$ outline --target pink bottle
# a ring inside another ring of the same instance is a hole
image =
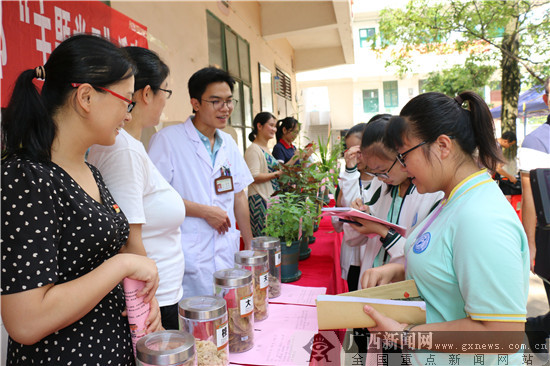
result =
[[[150,309],[150,304],[143,302],[144,297],[136,297],[137,293],[145,286],[145,282],[128,278],[123,279],[124,292],[126,300],[126,306],[127,314],[131,335],[134,354],[136,356],[136,345],[139,339],[146,335],[146,328],[145,323],[149,315]]]

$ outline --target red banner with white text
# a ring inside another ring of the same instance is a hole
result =
[[[147,47],[147,28],[139,23],[99,1],[28,1],[24,0],[12,1],[1,1],[2,28],[1,33],[1,67],[0,71],[1,87],[1,107],[6,107],[14,84],[19,74],[24,70],[44,65],[52,51],[61,41],[74,34],[83,33],[96,34],[107,38],[121,46],[136,46]]]

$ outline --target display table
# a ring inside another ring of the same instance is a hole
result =
[[[302,273],[301,279],[290,284],[283,284],[281,296],[270,301],[268,318],[260,322],[256,322],[254,328],[255,346],[249,351],[238,354],[230,354],[229,359],[232,365],[271,365],[284,366],[329,364],[333,366],[340,365],[340,354],[343,332],[339,331],[318,331],[315,298],[320,294],[337,294],[347,291],[347,283],[341,278],[340,261],[341,233],[335,233],[331,223],[330,217],[323,217],[320,223],[318,231],[314,233],[316,240],[310,247],[312,251],[309,258],[299,262],[299,268]]]
[[[318,295],[326,293],[326,288],[304,287],[287,284],[283,284],[281,296],[270,301],[268,318],[254,324],[254,346],[251,350],[241,353],[230,353],[229,358],[232,365],[275,365],[280,366],[311,365],[317,365],[319,360],[327,358],[331,361],[330,365],[339,365],[341,343],[338,332],[332,331],[319,332],[317,322],[317,311],[315,305],[315,300]],[[320,351],[326,351],[326,354],[319,354]]]
[[[328,215],[321,219],[319,229],[313,234],[316,238],[314,243],[310,244],[311,254],[309,258],[299,262],[299,268],[302,273],[302,277],[292,284],[301,286],[312,287],[327,287],[327,294],[335,294],[347,292],[347,282],[341,278],[340,257],[340,252],[342,237],[342,233],[335,233],[331,223],[331,219]]]

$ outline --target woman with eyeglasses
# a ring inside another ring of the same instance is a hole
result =
[[[358,199],[351,203],[351,207],[368,212],[372,215],[390,222],[404,227],[409,231],[415,227],[424,219],[443,197],[443,193],[439,192],[424,194],[420,193],[404,171],[400,169],[395,157],[395,152],[385,146],[383,142],[384,134],[389,122],[391,115],[383,115],[368,122],[363,133],[361,148],[361,155],[366,167],[366,173],[374,177],[369,188],[365,193],[364,197],[368,197],[368,201]],[[390,262],[403,262],[403,248],[405,241],[397,232],[385,225],[366,220],[358,219],[362,226],[346,224],[344,231],[348,239],[348,244],[354,246],[362,246],[361,261],[361,274],[370,268],[377,267]],[[342,181],[342,189],[346,188],[348,184],[347,174]]]
[[[127,217],[130,225],[130,233],[128,242],[123,248],[125,252],[144,255],[156,261],[160,280],[155,299],[159,302],[163,328],[175,330],[179,329],[178,312],[178,303],[183,294],[182,281],[184,273],[184,256],[182,251],[180,226],[185,218],[185,206],[179,195],[158,171],[149,157],[140,139],[144,128],[158,125],[165,105],[172,93],[168,88],[169,67],[152,51],[139,47],[124,47],[136,65],[138,70],[135,75],[133,99],[136,103],[132,113],[132,119],[121,129],[114,145],[107,146],[93,145],[88,155],[88,161],[99,169],[115,200]]]
[[[284,164],[294,164],[300,161],[298,159],[309,159],[313,152],[313,144],[308,144],[305,149],[300,155],[301,156],[296,155],[296,147],[292,144],[298,135],[300,130],[300,123],[294,117],[287,117],[278,121],[277,124],[276,138],[277,142],[273,148],[272,155],[280,162]]]
[[[529,254],[526,236],[516,213],[485,169],[480,169],[478,162],[492,171],[499,161],[499,153],[494,142],[494,125],[489,109],[481,97],[472,92],[463,92],[453,99],[440,93],[425,93],[414,98],[405,105],[399,116],[391,119],[385,137],[386,144],[397,150],[398,168],[404,171],[421,193],[444,191],[444,199],[434,211],[409,234],[405,247],[406,265],[391,264],[366,271],[362,279],[363,287],[369,287],[407,279],[414,279],[419,292],[426,303],[426,325],[401,324],[381,314],[370,307],[365,307],[365,312],[375,320],[376,326],[371,331],[402,331],[407,335],[409,331],[431,332],[436,336],[443,331],[453,335],[455,345],[470,342],[485,344],[497,344],[501,349],[500,354],[506,354],[508,364],[522,364],[522,354],[509,344],[522,344],[529,280]],[[413,352],[413,364],[424,364],[428,356],[433,356],[435,365],[448,360],[448,354],[439,354],[427,344],[427,353]],[[496,354],[484,354],[484,363],[494,365],[502,359]],[[475,363],[472,354],[461,354],[462,362],[469,364]],[[477,334],[485,334],[481,339],[471,340]],[[512,336],[506,340],[498,338],[506,334]]]
[[[135,365],[128,320],[121,315],[126,308],[121,282],[126,277],[146,282],[145,288],[136,295],[148,303],[153,299],[159,283],[155,261],[144,256],[119,252],[128,240],[128,221],[109,192],[98,170],[85,161],[85,153],[92,144],[112,145],[126,122],[130,121],[134,80],[135,66],[126,53],[105,39],[89,35],[78,35],[67,39],[54,49],[45,65],[25,71],[18,77],[8,106],[2,118],[2,228],[1,232],[2,276],[2,320],[9,334],[7,357],[7,365],[46,364],[50,365],[91,364]],[[158,308],[153,306],[148,321],[148,333],[161,329]],[[32,83],[35,78],[45,80],[40,93]]]

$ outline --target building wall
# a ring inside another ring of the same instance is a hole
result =
[[[303,90],[312,87],[327,87],[330,98],[330,122],[332,130],[345,130],[358,123],[367,121],[376,114],[381,113],[397,114],[408,101],[420,93],[419,86],[420,80],[425,79],[430,71],[450,67],[455,64],[464,62],[465,55],[460,55],[455,53],[438,55],[430,54],[417,54],[412,65],[412,71],[403,76],[399,76],[396,68],[386,68],[386,62],[391,56],[392,51],[398,50],[397,46],[380,53],[373,51],[370,46],[360,47],[360,29],[373,28],[379,33],[378,16],[379,9],[368,12],[355,13],[355,18],[352,26],[354,49],[355,64],[338,66],[317,70],[298,73],[297,77],[299,89]],[[389,108],[385,107],[384,92],[384,85],[385,81],[397,81],[398,93],[398,103],[396,107]],[[378,90],[378,112],[365,113],[363,107],[363,90],[373,90]],[[375,3],[369,3],[369,7],[375,7]],[[307,135],[308,131],[303,132]]]
[[[331,129],[345,129],[354,122],[354,95],[352,79],[341,79],[337,80],[333,80],[317,82],[317,81],[299,83],[300,91],[302,91],[309,88],[322,86],[328,88],[328,93],[330,113],[329,112]],[[303,106],[300,110],[299,121],[305,121],[309,120],[306,116],[307,111]],[[307,128],[310,126],[304,126],[306,129],[303,134],[307,135]],[[306,103],[305,102],[302,97],[302,103]]]
[[[126,1],[114,0],[110,2],[112,7],[146,26],[148,30],[149,48],[158,53],[171,69],[169,88],[174,90],[173,98],[167,103],[162,119],[163,125],[177,121],[185,121],[192,111],[187,90],[187,81],[194,72],[209,65],[207,30],[207,10],[231,28],[250,44],[250,63],[253,101],[252,108],[253,116],[260,111],[261,104],[260,100],[258,62],[270,70],[274,76],[276,66],[291,76],[293,93],[296,94],[296,82],[293,61],[294,51],[286,39],[267,41],[261,36],[261,26],[260,5],[258,1],[231,2],[231,9],[226,8],[218,1],[191,2],[187,1]],[[278,99],[274,93],[273,102],[275,115],[279,109]],[[148,136],[152,133],[144,133]]]

